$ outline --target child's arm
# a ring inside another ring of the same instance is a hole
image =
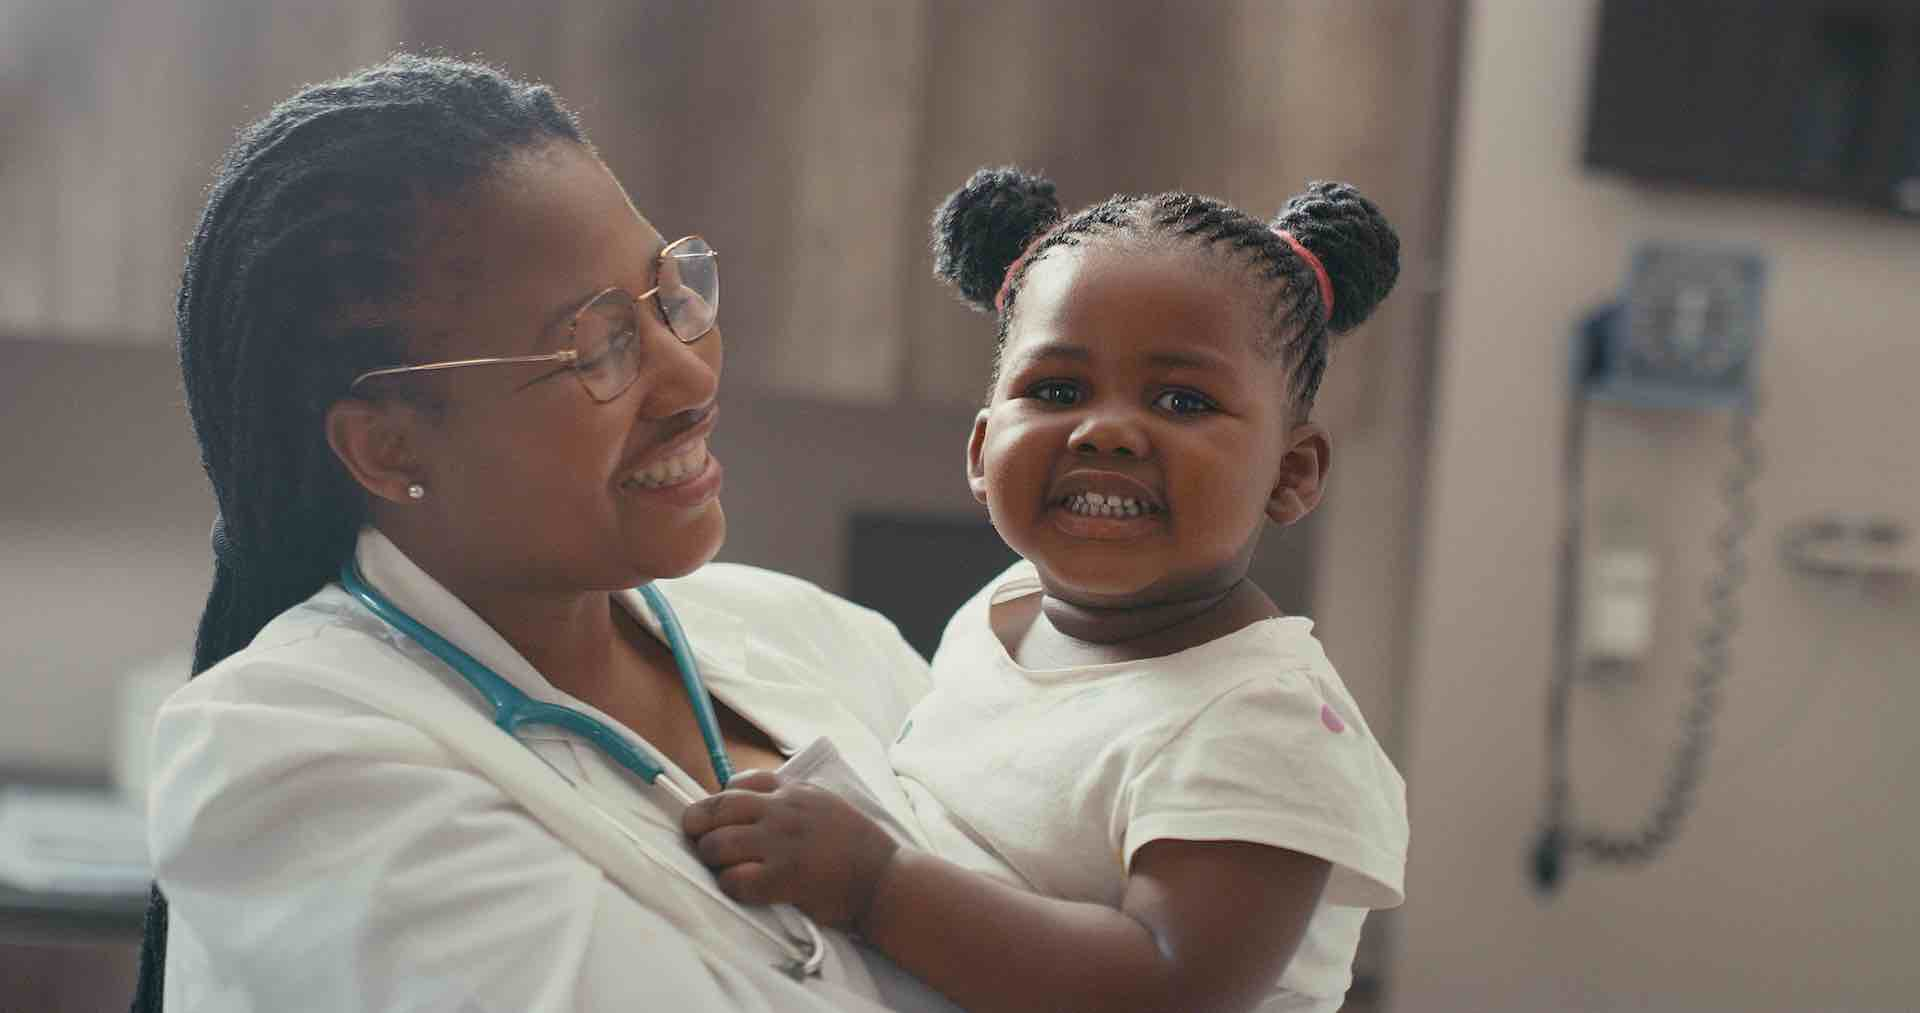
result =
[[[1327,862],[1293,851],[1242,842],[1153,841],[1136,852],[1120,909],[1040,897],[897,844],[856,809],[829,792],[804,784],[782,785],[774,775],[756,771],[689,809],[682,823],[730,896],[748,903],[792,902],[823,923],[856,930],[906,969],[974,1013],[1013,1010],[1247,1010],[1272,990],[1302,938],[1331,871]]]

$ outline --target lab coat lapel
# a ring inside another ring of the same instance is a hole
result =
[[[336,671],[318,689],[345,696],[419,730],[439,743],[453,758],[488,781],[632,896],[689,932],[723,948],[741,946],[741,936],[723,937],[716,932],[721,920],[736,919],[761,926],[767,961],[778,963],[790,956],[774,939],[785,930],[765,909],[746,910],[729,900],[706,874],[689,874],[680,862],[658,850],[659,844],[623,829],[604,795],[590,786],[577,786],[522,743],[497,728],[486,711],[457,701],[447,695],[448,684],[465,684],[450,672],[443,678],[410,678],[386,664],[361,666],[347,677]],[[411,642],[401,645],[402,654],[424,674],[436,674],[445,665]],[[710,903],[696,907],[675,903],[664,876],[691,886]],[[859,974],[830,953],[827,976],[844,981]],[[658,790],[648,792],[648,802],[677,816],[679,803]],[[288,671],[287,678],[307,680],[309,672]],[[596,810],[589,797],[608,811]]]
[[[684,597],[674,597],[670,588],[662,588],[686,633],[706,685],[712,696],[768,734],[783,754],[791,757],[822,737],[829,738],[865,786],[911,836],[913,844],[925,846],[909,800],[891,771],[884,743],[837,698],[792,670],[801,662],[770,655],[739,616]],[[622,597],[630,611],[657,636],[662,636],[659,624],[636,591]]]
[[[791,757],[814,739],[833,730],[822,719],[840,709],[835,700],[817,687],[787,676],[754,656],[745,622],[738,616],[709,607],[699,602],[673,597],[670,589],[662,588],[691,645],[703,681],[714,697],[767,733],[782,753]],[[621,597],[628,610],[659,638],[665,639],[659,619],[653,615],[637,592],[627,592]]]

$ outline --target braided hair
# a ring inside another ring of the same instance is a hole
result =
[[[1114,197],[1064,218],[1051,181],[1008,167],[979,170],[937,208],[933,221],[934,273],[952,285],[965,303],[996,316],[995,382],[1022,284],[1035,265],[1056,250],[1121,239],[1143,242],[1189,242],[1237,256],[1269,288],[1262,295],[1270,329],[1256,341],[1260,353],[1281,357],[1290,374],[1297,413],[1303,419],[1309,413],[1326,369],[1331,339],[1363,323],[1393,287],[1399,271],[1399,237],[1376,206],[1349,184],[1317,181],[1287,201],[1273,220],[1265,223],[1216,199],[1183,192]],[[1322,296],[1315,269],[1279,232],[1284,230],[1321,262],[1331,283],[1332,307]]]
[[[404,361],[406,337],[392,321],[410,296],[425,208],[484,178],[511,155],[556,142],[588,144],[575,117],[549,89],[513,79],[488,66],[445,58],[402,54],[345,78],[307,87],[240,134],[217,169],[203,216],[190,245],[176,308],[180,358],[192,423],[220,513],[212,533],[216,573],[197,633],[192,671],[196,675],[247,645],[272,617],[318,592],[349,556],[368,509],[361,492],[331,451],[324,434],[324,414],[360,373]],[[167,920],[166,902],[156,887],[150,902],[134,1011],[158,1011],[162,1002]]]

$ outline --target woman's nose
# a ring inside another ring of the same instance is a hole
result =
[[[1077,454],[1112,454],[1117,456],[1144,457],[1150,453],[1151,445],[1144,429],[1132,413],[1123,409],[1091,410],[1074,429],[1070,437],[1070,447]]]
[[[646,387],[642,410],[647,417],[667,418],[684,411],[700,408],[712,402],[717,393],[723,356],[722,338],[717,326],[695,342],[683,343],[670,334],[660,334],[650,349],[649,362],[643,364],[640,384]]]

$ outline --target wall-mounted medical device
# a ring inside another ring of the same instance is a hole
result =
[[[1626,866],[1651,861],[1679,834],[1704,770],[1710,728],[1730,660],[1729,642],[1737,624],[1736,596],[1744,569],[1743,544],[1753,519],[1749,491],[1760,464],[1753,435],[1755,354],[1759,343],[1765,274],[1764,260],[1749,251],[1651,243],[1634,252],[1622,298],[1591,313],[1575,330],[1569,405],[1564,433],[1566,511],[1562,532],[1554,668],[1549,696],[1547,794],[1543,826],[1531,859],[1531,876],[1542,893],[1557,889],[1575,858]],[[1648,410],[1729,413],[1733,463],[1724,483],[1726,517],[1712,544],[1717,567],[1709,580],[1692,671],[1692,693],[1659,795],[1641,826],[1623,833],[1582,825],[1574,811],[1568,730],[1575,689],[1597,670],[1639,665],[1652,646],[1657,559],[1628,509],[1597,517],[1591,539],[1585,515],[1584,465],[1590,406],[1599,401]]]

